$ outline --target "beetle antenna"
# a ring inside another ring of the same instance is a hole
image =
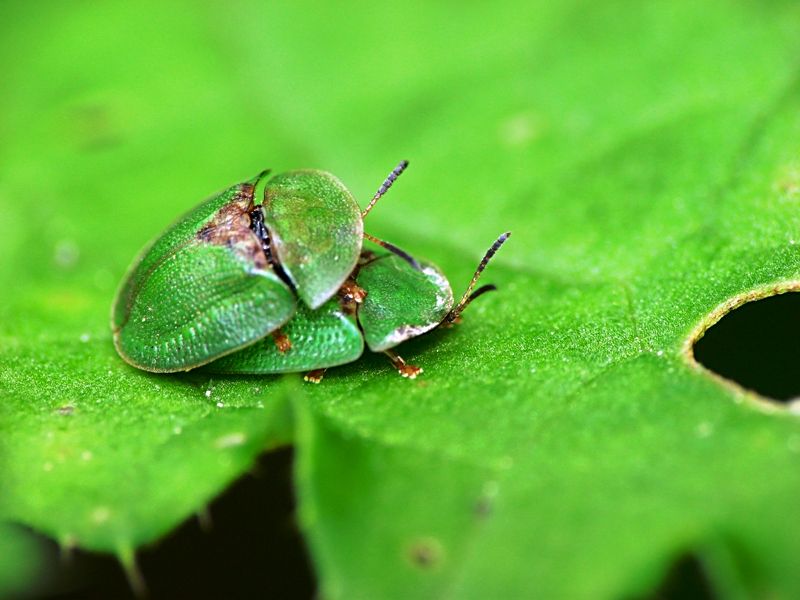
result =
[[[463,311],[471,302],[485,293],[498,290],[498,288],[493,284],[486,284],[477,289],[471,293],[467,300],[464,304],[461,310]]]
[[[369,234],[364,231],[363,236],[367,239],[398,256],[407,262],[417,271],[422,271],[421,265],[412,257],[407,253],[391,243],[384,241]]]
[[[386,178],[365,209],[361,213],[362,219],[366,217],[379,199],[386,193],[396,180],[403,172],[407,167],[409,163],[407,160],[402,160],[391,172]]]
[[[496,286],[490,284],[481,287],[473,292],[473,290],[480,276],[488,263],[510,236],[510,232],[501,234],[487,251],[478,266],[466,290],[457,306],[450,311],[441,322],[444,324],[451,324],[457,321],[460,315],[472,301],[487,292],[497,290]]]

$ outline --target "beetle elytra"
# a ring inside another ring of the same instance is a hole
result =
[[[484,257],[460,302],[455,304],[449,282],[434,264],[417,260],[395,246],[363,232],[363,219],[409,164],[405,160],[390,173],[363,212],[345,186],[331,173],[313,170],[292,171],[271,177],[268,170],[203,202],[171,226],[141,253],[120,287],[111,313],[115,347],[123,359],[134,366],[152,372],[180,372],[203,366],[212,372],[260,374],[309,371],[306,380],[318,382],[327,368],[357,360],[366,346],[373,352],[385,352],[401,374],[412,379],[422,370],[407,363],[392,350],[400,343],[441,326],[453,325],[471,300],[495,287],[490,285],[472,291],[483,268],[510,234],[501,235]],[[364,237],[384,249],[376,253],[361,247]]]

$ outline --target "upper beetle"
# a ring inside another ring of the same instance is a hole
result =
[[[494,285],[471,292],[481,271],[509,234],[503,234],[487,252],[461,301],[455,306],[451,287],[437,266],[418,261],[396,247],[363,232],[363,218],[409,164],[405,160],[391,172],[363,212],[345,186],[331,173],[313,170],[292,171],[271,177],[268,170],[207,200],[179,220],[143,251],[129,272],[118,293],[111,313],[115,347],[124,360],[137,367],[152,372],[186,371],[209,363],[207,369],[222,373],[270,373],[310,371],[307,380],[320,381],[324,369],[356,360],[363,352],[364,338],[372,352],[386,352],[402,375],[413,378],[421,371],[390,351],[402,341],[455,321],[469,302]],[[381,255],[361,250],[364,236],[390,252]]]

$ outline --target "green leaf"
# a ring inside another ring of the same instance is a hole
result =
[[[0,512],[72,544],[129,555],[133,548],[158,538],[218,493],[266,448],[293,441],[298,451],[297,477],[302,520],[326,595],[333,597],[508,597],[527,589],[540,597],[641,595],[657,586],[675,561],[688,554],[698,558],[715,590],[727,596],[798,597],[800,582],[794,563],[800,549],[800,420],[749,393],[715,379],[692,362],[688,348],[719,306],[799,287],[800,185],[800,10],[791,2],[537,3],[510,1],[482,4],[412,2],[404,5],[294,3],[267,7],[246,1],[226,9],[183,3],[89,7],[54,3],[43,10],[7,2],[1,10],[0,58],[9,91],[0,99],[0,276]],[[486,246],[503,230],[515,233],[483,275],[500,289],[469,306],[462,325],[409,341],[398,351],[426,371],[414,382],[401,379],[379,355],[330,371],[320,387],[269,377],[153,376],[129,368],[113,353],[107,317],[116,284],[144,242],[207,195],[263,169],[324,168],[339,176],[363,204],[401,157],[413,160],[409,170],[367,219],[366,230],[442,267],[459,296]]]
[[[5,522],[0,522],[0,597],[22,597],[25,593],[36,580],[36,576],[40,574],[41,568],[37,545],[28,533]]]
[[[124,365],[112,348],[109,321],[111,301],[124,272],[140,248],[179,215],[219,188],[258,172],[259,157],[241,160],[266,146],[263,141],[223,152],[233,169],[225,173],[210,152],[232,144],[203,135],[197,124],[212,117],[223,131],[250,140],[252,117],[216,118],[216,93],[200,97],[222,70],[213,66],[214,49],[190,48],[198,22],[183,22],[181,10],[157,10],[164,20],[152,28],[148,16],[120,5],[102,10],[54,5],[42,13],[20,6],[4,5],[2,53],[5,75],[14,91],[0,99],[3,136],[0,182],[0,251],[8,258],[0,266],[3,297],[0,307],[0,450],[2,471],[0,513],[45,532],[64,544],[114,552],[129,560],[133,548],[157,539],[203,506],[246,470],[261,451],[290,441],[290,418],[278,380],[228,380],[201,374],[159,378]],[[204,147],[203,158],[181,174],[165,157],[175,157],[192,147]],[[148,76],[150,60],[181,72],[178,81],[167,74]],[[50,32],[34,50],[26,42],[44,31]],[[215,181],[192,181],[205,170]],[[172,29],[173,40],[162,35],[164,27]],[[183,108],[194,104],[191,117]]]

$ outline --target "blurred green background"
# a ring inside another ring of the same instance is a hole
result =
[[[2,2],[0,16],[0,519],[30,529],[1,530],[0,589],[36,589],[27,530],[63,545],[114,555],[134,574],[136,551],[163,538],[244,474],[264,451],[292,444],[298,517],[322,597],[638,597],[662,588],[676,567],[690,562],[707,592],[724,597],[799,597],[800,423],[788,409],[709,375],[691,359],[691,337],[737,302],[797,289],[800,224],[800,7],[794,1],[422,2],[392,3]],[[129,368],[114,354],[107,319],[116,287],[140,247],[200,200],[263,169],[321,168],[337,174],[364,205],[390,169],[405,157],[412,166],[367,220],[367,230],[441,266],[459,294],[484,249],[503,230],[515,233],[483,277],[501,289],[470,307],[462,326],[405,344],[403,355],[426,370],[416,382],[401,380],[379,356],[333,370],[320,386],[302,386],[299,377],[154,376]]]

